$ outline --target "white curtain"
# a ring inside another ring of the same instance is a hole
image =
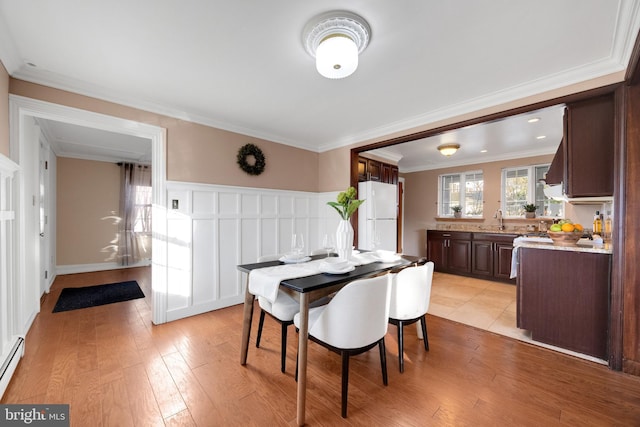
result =
[[[121,172],[120,209],[119,214],[120,218],[118,234],[118,261],[120,265],[131,265],[147,259],[151,259],[151,170],[150,166],[127,163],[120,164]]]

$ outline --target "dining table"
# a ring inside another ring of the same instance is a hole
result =
[[[379,275],[409,265],[412,261],[403,256],[398,259],[388,262],[377,261],[355,266],[352,271],[342,274],[334,274],[320,273],[298,278],[286,279],[280,282],[279,288],[286,292],[300,303],[300,322],[298,342],[297,421],[297,425],[301,426],[305,424],[305,414],[307,375],[307,355],[309,308],[309,304],[337,291],[354,280]],[[282,261],[269,261],[257,263],[238,265],[236,269],[247,274],[243,315],[243,325],[240,364],[246,366],[255,297],[249,290],[249,282],[251,270],[284,265]],[[324,258],[325,254],[309,257],[314,260]]]

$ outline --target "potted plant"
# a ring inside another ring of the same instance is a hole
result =
[[[455,205],[457,206],[451,206],[451,210],[452,210],[454,214],[454,218],[461,218],[461,210],[462,210],[461,206]]]
[[[350,186],[346,191],[338,193],[337,201],[331,201],[326,203],[337,211],[341,218],[336,234],[336,249],[340,258],[348,260],[351,254],[354,236],[354,231],[349,220],[358,208],[366,200],[360,200],[356,199],[356,189]]]
[[[525,211],[525,218],[535,218],[536,214],[537,206],[534,204],[526,204],[522,206]]]

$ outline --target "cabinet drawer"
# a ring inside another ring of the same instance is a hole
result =
[[[438,238],[443,239],[460,240],[458,239],[467,240],[471,240],[472,234],[471,232],[447,231],[437,231],[429,230],[427,234],[428,238]]]
[[[516,234],[489,233],[473,233],[473,241],[489,241],[497,243],[512,243],[517,236]]]

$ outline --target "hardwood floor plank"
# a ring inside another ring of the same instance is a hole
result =
[[[164,362],[162,356],[154,349],[142,355],[144,360],[143,364],[151,385],[157,403],[163,418],[168,418],[178,413],[183,411],[187,408],[177,387]]]
[[[101,415],[102,423],[104,427],[130,427],[135,425],[129,404],[129,398],[126,383],[123,377],[111,382],[101,385],[102,414]]]
[[[124,376],[128,393],[131,411],[135,418],[135,425],[156,426],[164,426],[163,418],[157,403],[148,377],[143,364],[139,364],[124,369]],[[153,377],[150,381],[156,381]]]
[[[204,390],[193,372],[180,353],[173,353],[163,357],[169,371],[186,405],[195,424],[199,426],[217,425],[222,416],[219,410],[212,402]]]

